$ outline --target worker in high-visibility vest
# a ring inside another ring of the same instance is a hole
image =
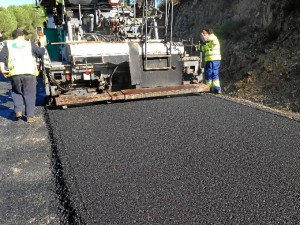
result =
[[[36,57],[42,57],[45,53],[45,44],[44,40],[40,39],[40,47],[34,43],[29,41],[26,41],[24,33],[21,30],[17,29],[12,32],[12,36],[15,40],[7,40],[5,45],[2,49],[0,53],[0,72],[6,77],[10,78],[12,87],[12,97],[14,104],[14,108],[16,116],[16,119],[20,119],[25,114],[27,122],[34,122],[34,116],[36,96],[36,86],[37,82],[36,77],[38,75],[38,71],[36,63]],[[7,68],[4,68],[6,64]]]
[[[222,90],[221,88],[219,76],[219,70],[221,61],[220,44],[220,43],[218,39],[211,28],[207,28],[202,31],[202,34],[204,38],[206,43],[203,45],[198,45],[198,49],[204,53],[205,69],[205,76],[206,84],[211,87],[211,92],[218,94],[220,94]]]

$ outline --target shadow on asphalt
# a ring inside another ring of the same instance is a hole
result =
[[[14,114],[13,105],[13,101],[11,95],[11,89],[10,80],[6,78],[1,74],[0,75],[0,86],[2,90],[1,89],[0,96],[0,117],[6,118],[7,119],[11,121],[16,121]],[[46,96],[44,87],[43,82],[41,78],[37,77],[37,85],[36,102],[36,106],[45,106],[46,102]]]
[[[9,80],[10,79],[5,78],[1,73],[0,75],[0,85],[1,89],[0,96],[0,117],[6,118],[7,119],[11,121],[15,121],[15,119],[13,113],[14,112],[11,107],[12,103],[13,105],[10,91],[10,89],[4,88],[8,86]]]

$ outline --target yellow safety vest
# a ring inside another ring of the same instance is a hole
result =
[[[22,75],[25,74],[38,76],[38,72],[36,63],[36,59],[33,55],[32,53],[31,44],[29,41],[21,40],[8,40],[7,43],[8,53],[8,57],[7,61],[9,72],[8,76]]]
[[[202,46],[202,50],[204,53],[204,59],[206,62],[209,61],[221,60],[220,45],[218,38],[213,34],[210,34],[209,37],[209,42],[206,43],[206,45]]]

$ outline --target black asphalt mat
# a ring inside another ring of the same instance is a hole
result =
[[[293,120],[219,98],[209,94],[199,95],[188,96],[87,106],[70,108],[66,110],[49,110],[49,116],[57,152],[57,161],[60,167],[59,171],[68,207],[65,224],[121,224],[158,224],[162,225],[173,224],[186,225],[197,224],[300,224],[300,123]]]

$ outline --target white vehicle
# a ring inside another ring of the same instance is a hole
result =
[[[58,106],[64,106],[89,102],[121,100],[152,97],[186,93],[209,91],[206,85],[199,84],[201,72],[200,65],[201,57],[195,56],[187,56],[183,42],[174,42],[172,39],[173,1],[165,1],[159,10],[156,0],[136,0],[132,1],[110,0],[64,0],[58,3],[54,0],[42,0],[38,6],[44,7],[49,21],[43,29],[48,41],[47,47],[51,61],[51,67],[45,69],[44,77],[47,95],[51,103]],[[189,73],[189,79],[185,80],[183,75]]]

